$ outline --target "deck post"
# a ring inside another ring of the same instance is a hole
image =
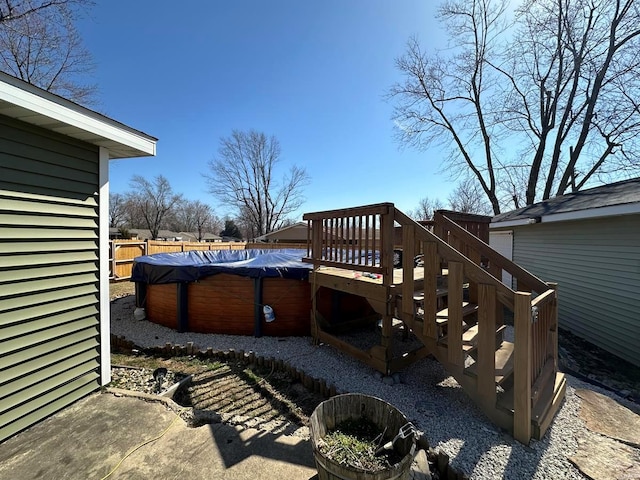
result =
[[[381,266],[383,269],[383,285],[388,286],[393,285],[393,258],[394,236],[394,208],[387,207],[385,212],[380,214],[381,242],[381,249],[380,253],[381,259]]]
[[[392,358],[393,346],[393,329],[392,325],[395,308],[395,300],[392,304],[391,293],[391,286],[393,283],[393,257],[394,235],[394,209],[387,206],[385,211],[380,214],[381,242],[380,248],[381,266],[383,269],[383,284],[386,289],[386,313],[382,319],[382,333],[381,344],[385,351],[385,362],[386,374],[390,374],[390,359]]]
[[[531,294],[527,292],[516,292],[515,297],[514,322],[514,416],[514,438],[527,446],[531,437],[531,382],[532,378],[531,365],[532,342],[531,337]]]
[[[553,300],[552,309],[553,307],[551,322],[550,331],[552,338],[552,348],[554,364],[555,372],[558,372],[558,295],[558,283],[548,283],[549,287],[555,291],[555,299]]]

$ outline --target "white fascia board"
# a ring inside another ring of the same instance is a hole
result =
[[[141,155],[156,155],[156,140],[104,121],[37,95],[13,85],[0,81],[0,100],[1,100],[78,129],[90,132],[98,136],[108,139],[139,151]]]
[[[536,223],[535,219],[529,218],[521,219],[499,222],[493,222],[488,225],[490,229],[502,228],[506,228],[518,226],[528,225],[534,223]]]
[[[605,207],[595,208],[562,213],[547,215],[541,217],[541,223],[547,223],[565,221],[589,219],[603,217],[623,215],[634,214],[640,213],[640,203],[632,203],[616,205]]]

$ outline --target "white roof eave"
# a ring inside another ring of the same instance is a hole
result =
[[[110,158],[129,158],[155,155],[157,139],[95,112],[5,74],[0,74],[0,114],[105,148],[109,150]]]
[[[505,228],[520,226],[537,223],[549,223],[567,221],[591,219],[606,217],[635,214],[640,213],[640,202],[630,203],[572,211],[540,216],[539,220],[536,218],[527,218],[508,221],[490,223],[490,229]]]

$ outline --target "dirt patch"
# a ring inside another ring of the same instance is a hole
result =
[[[110,299],[113,300],[121,297],[135,294],[135,283],[128,281],[122,281],[118,282],[110,282]]]
[[[293,379],[285,372],[281,372],[258,366],[232,362],[222,363],[216,362],[206,371],[194,374],[190,383],[176,393],[174,400],[181,405],[193,407],[194,413],[193,421],[195,425],[219,421],[230,424],[276,432],[291,434],[308,425],[309,417],[318,404],[326,399],[319,394],[307,390],[300,382]]]
[[[618,393],[622,396],[638,403],[640,402],[640,368],[596,346],[565,330],[559,329],[559,370],[601,385]]]

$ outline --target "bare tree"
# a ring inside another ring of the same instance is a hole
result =
[[[506,0],[453,0],[442,3],[439,14],[450,34],[451,44],[445,54],[426,54],[415,37],[410,40],[407,51],[396,63],[406,80],[393,86],[389,93],[396,102],[394,115],[400,141],[419,147],[444,143],[450,150],[454,174],[470,172],[490,202],[494,214],[508,202],[517,206],[582,188],[587,182],[606,181],[609,177],[632,176],[639,172],[638,137],[640,130],[640,110],[638,106],[640,11],[637,0],[524,0],[513,14]]]
[[[491,206],[487,203],[485,195],[473,177],[467,177],[459,183],[452,193],[448,196],[449,208],[454,211],[464,213],[469,213],[483,215],[490,215],[492,211]]]
[[[415,209],[408,212],[408,215],[415,220],[432,220],[436,210],[443,209],[444,207],[441,201],[437,198],[431,199],[428,197],[424,197],[419,201],[418,205]]]
[[[123,225],[127,228],[131,228],[142,229],[147,227],[146,222],[142,213],[138,207],[137,196],[131,192],[127,192],[124,196],[124,200],[122,208],[123,212]]]
[[[116,228],[124,226],[126,219],[126,204],[127,199],[124,194],[116,193],[109,193],[109,228]]]
[[[87,104],[95,103],[96,85],[81,80],[93,72],[94,65],[90,54],[83,44],[74,24],[80,11],[92,4],[90,0],[66,0],[48,1],[26,0],[4,0],[0,6],[0,69],[27,82],[76,102]]]
[[[48,9],[67,8],[77,4],[88,3],[82,0],[4,0],[0,4],[0,24],[6,23],[24,18]]]
[[[198,241],[202,241],[206,232],[220,231],[221,223],[215,216],[212,208],[208,205],[199,200],[194,201],[182,199],[173,210],[172,218],[170,219],[172,230],[197,233]]]
[[[140,175],[134,175],[131,180],[130,185],[133,190],[129,194],[129,203],[134,215],[141,217],[144,221],[145,225],[150,231],[152,239],[157,239],[159,231],[166,217],[171,214],[172,210],[181,199],[181,195],[174,194],[169,182],[164,176],[160,175],[156,176],[154,180],[150,181]]]
[[[279,141],[274,137],[268,137],[263,133],[251,130],[247,132],[235,131],[228,137],[221,138],[217,156],[209,164],[210,171],[206,174],[210,192],[218,198],[221,203],[235,209],[237,218],[242,219],[250,226],[252,236],[259,236],[279,228],[280,224],[303,203],[302,188],[308,181],[307,172],[302,168],[293,165],[286,174],[279,178],[277,169],[281,153]]]

